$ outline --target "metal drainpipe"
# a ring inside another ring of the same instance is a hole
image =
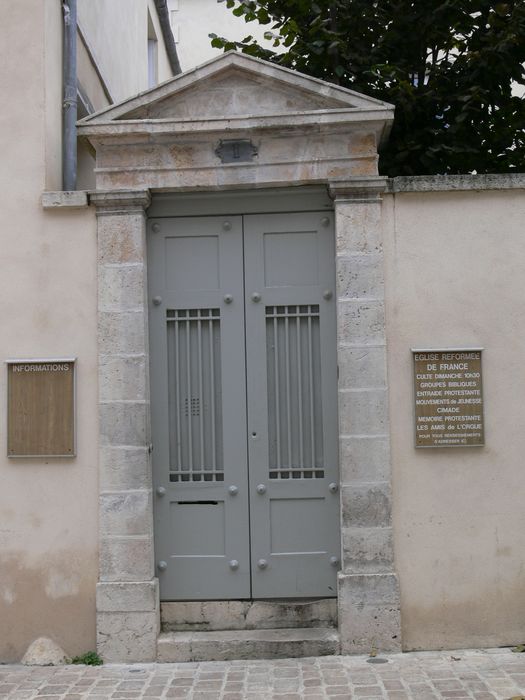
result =
[[[77,24],[77,0],[64,0],[62,5],[64,21],[63,64],[63,190],[68,191],[76,190],[77,168],[77,136],[76,132],[77,110],[77,52],[76,48]]]

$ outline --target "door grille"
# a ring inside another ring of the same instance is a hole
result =
[[[220,309],[202,309],[167,310],[168,369],[170,482],[224,481],[223,466],[221,391],[220,326]]]
[[[268,399],[269,479],[307,479],[324,477],[321,395],[319,305],[266,306],[266,326],[268,389]]]

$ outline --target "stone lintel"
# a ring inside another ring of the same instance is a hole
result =
[[[376,176],[368,177],[356,177],[349,180],[329,182],[328,191],[331,198],[337,201],[372,202],[377,202],[381,200],[381,195],[387,189],[388,180],[386,177]]]
[[[139,190],[98,190],[89,193],[89,202],[97,207],[97,216],[115,214],[122,214],[143,213],[149,206],[151,202],[151,195],[149,189],[143,189]]]
[[[41,202],[43,209],[47,210],[56,209],[76,209],[87,208],[89,204],[87,191],[49,191],[42,193]]]

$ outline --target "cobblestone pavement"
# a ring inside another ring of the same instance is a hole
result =
[[[181,698],[192,700],[308,700],[381,698],[391,700],[442,700],[456,698],[469,698],[479,700],[504,700],[521,697],[525,690],[525,654],[515,654],[508,649],[448,651],[385,655],[386,663],[368,663],[366,657],[328,657],[263,661],[208,662],[180,664],[107,665],[99,667],[73,666],[49,667],[25,667],[17,665],[0,665],[0,698],[14,700],[82,700]]]

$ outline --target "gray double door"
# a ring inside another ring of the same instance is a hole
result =
[[[148,233],[151,377],[156,558],[162,600],[198,600],[335,596],[340,556],[336,392],[337,381],[333,220],[331,212],[149,219]]]

